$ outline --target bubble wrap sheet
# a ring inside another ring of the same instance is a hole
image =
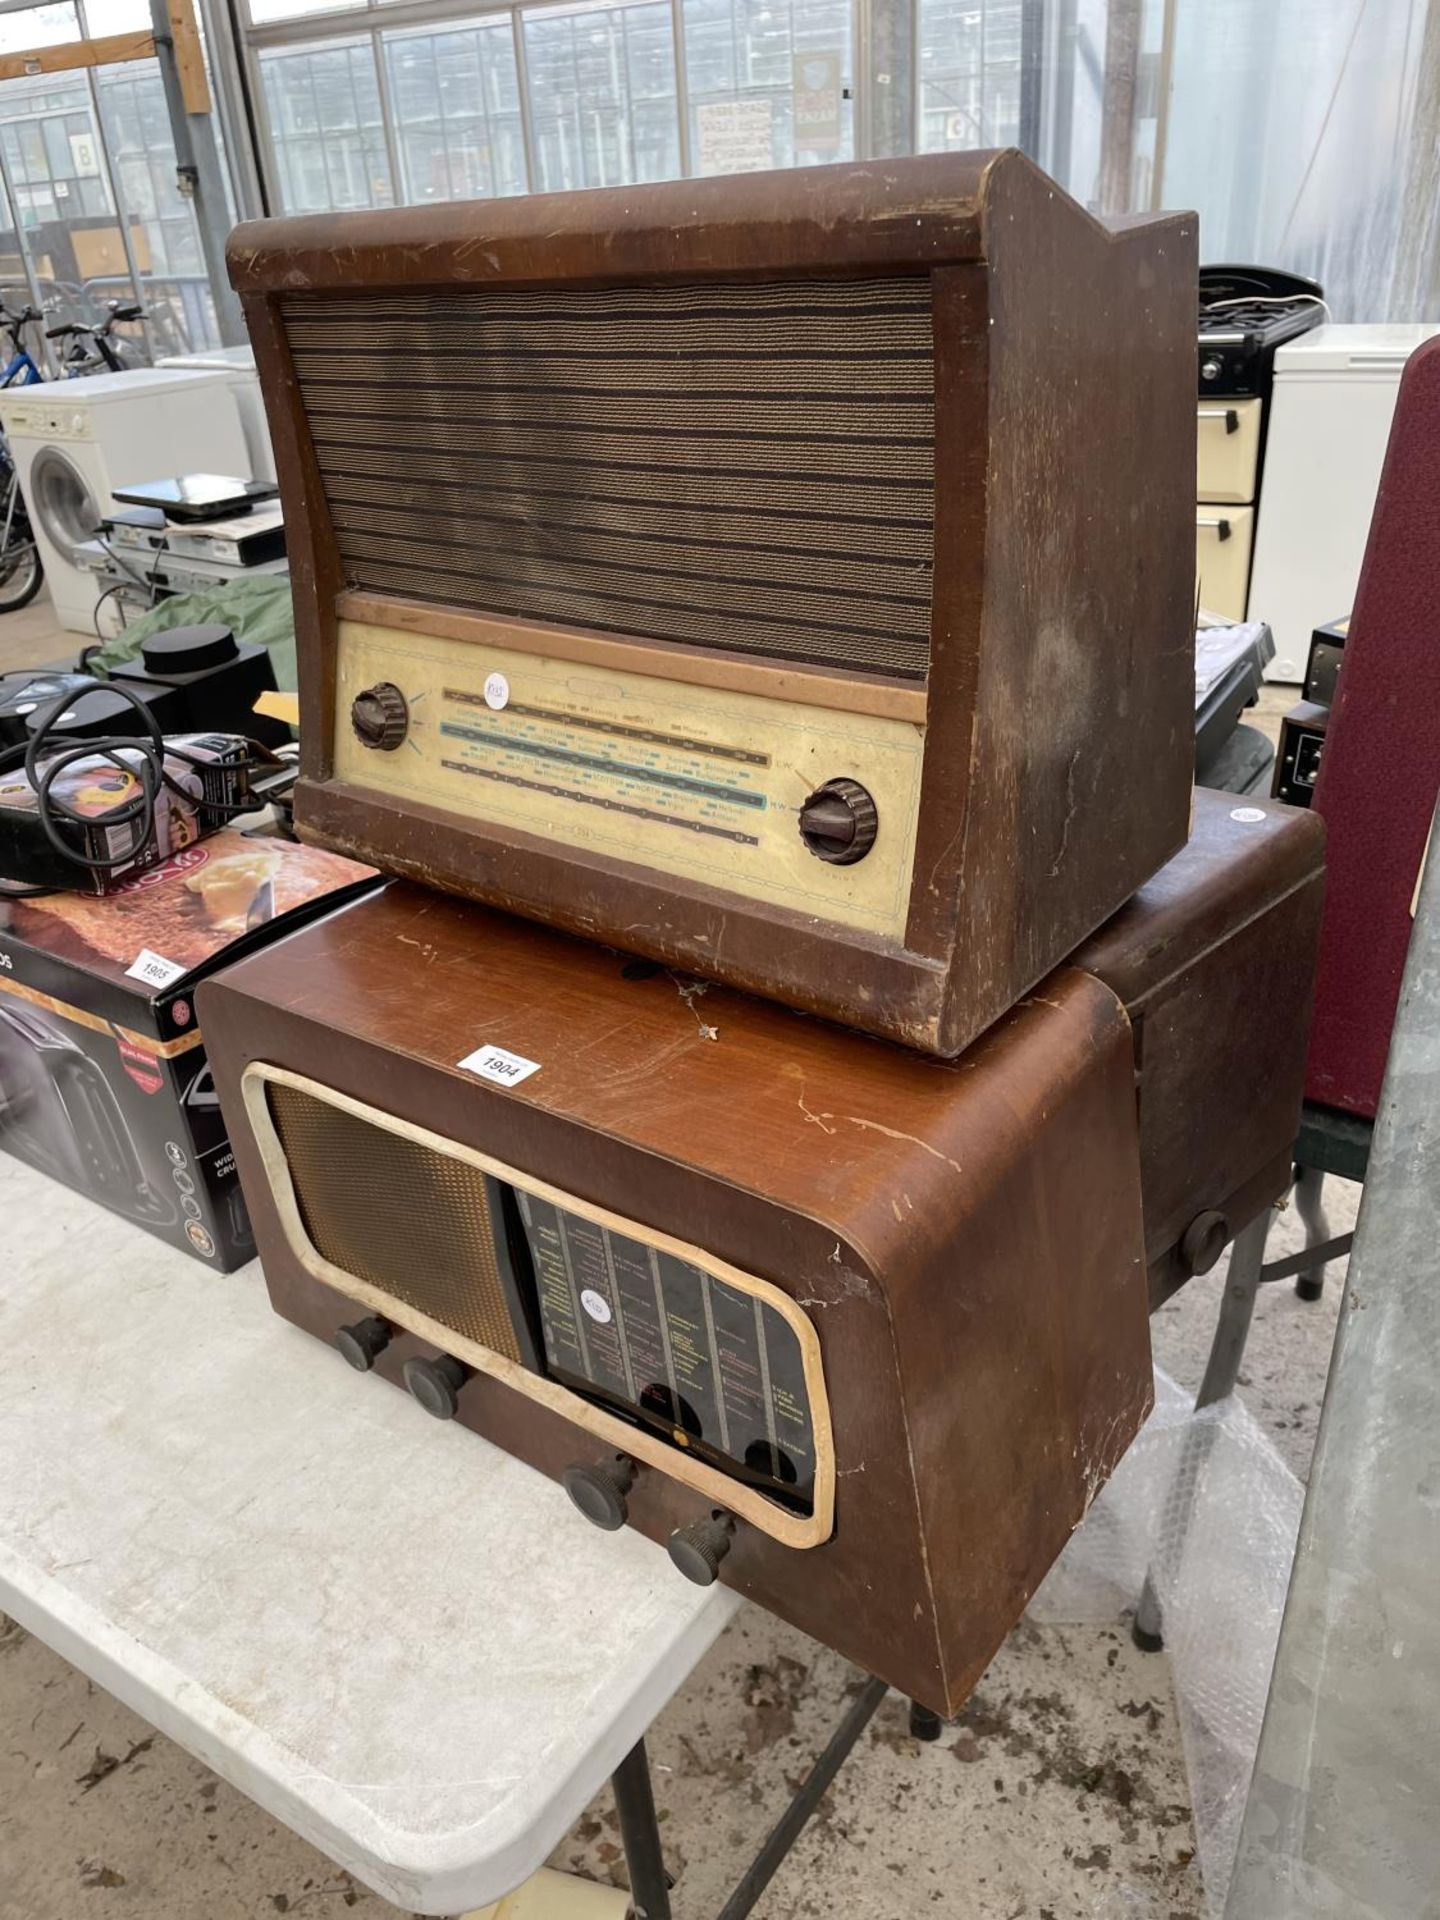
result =
[[[1223,1912],[1263,1717],[1300,1518],[1304,1490],[1246,1408],[1234,1397],[1194,1415],[1189,1396],[1157,1369],[1156,1409],[1030,1605],[1030,1617],[1041,1624],[1110,1623],[1134,1606],[1149,1567],[1153,1571],[1163,1612],[1167,1652],[1180,1723],[1207,1911],[1216,1920]],[[1100,1912],[1109,1920],[1163,1920],[1169,1905],[1136,1888],[1111,1889]]]

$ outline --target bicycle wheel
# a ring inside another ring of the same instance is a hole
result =
[[[11,543],[0,553],[0,614],[21,609],[34,599],[43,581],[43,567],[36,544],[26,527],[12,527]]]

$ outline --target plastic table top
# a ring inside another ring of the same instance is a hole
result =
[[[535,1870],[741,1605],[732,1594],[687,1584],[660,1549],[631,1532],[603,1534],[581,1519],[558,1486],[465,1430],[437,1423],[388,1385],[356,1376],[337,1356],[272,1315],[257,1265],[223,1277],[0,1154],[0,1609],[381,1895],[413,1911],[448,1915],[497,1900]]]

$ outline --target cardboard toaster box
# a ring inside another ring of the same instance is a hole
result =
[[[102,898],[70,892],[0,901],[0,1148],[226,1272],[254,1256],[253,1240],[194,1009],[194,988],[208,973],[382,885],[374,870],[323,850],[228,828],[187,848]]]

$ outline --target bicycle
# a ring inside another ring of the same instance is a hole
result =
[[[0,434],[0,613],[22,609],[34,599],[43,581],[43,566],[7,442]],[[25,346],[24,330],[42,316],[28,305],[17,314],[0,305],[0,327],[11,337],[12,355],[0,374],[0,389],[41,383],[45,377]]]
[[[43,580],[43,566],[10,450],[0,435],[0,614],[25,607],[36,597]],[[109,301],[104,321],[96,325],[68,321],[46,329],[46,338],[70,343],[61,356],[61,375],[68,379],[100,372],[123,372],[143,363],[141,355],[131,342],[115,338],[115,328],[144,318],[139,304]],[[0,372],[0,389],[41,383],[46,377],[25,346],[25,329],[44,317],[29,305],[16,314],[0,304],[0,327],[11,336],[12,356]]]
[[[46,339],[71,341],[62,358],[62,378],[73,378],[99,372],[124,372],[144,364],[143,355],[132,341],[114,337],[116,324],[128,324],[144,319],[144,310],[137,304],[109,301],[105,320],[97,326],[76,322],[64,322],[46,329]]]
[[[43,317],[35,308],[27,306],[18,313],[13,313],[0,302],[0,326],[10,337],[12,352],[10,360],[0,371],[0,388],[38,384],[45,378],[43,371],[30,354],[24,340],[24,331],[29,325],[41,321]]]

